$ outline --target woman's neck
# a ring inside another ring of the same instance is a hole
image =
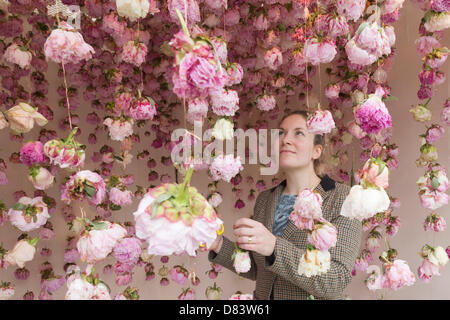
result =
[[[296,195],[302,190],[308,188],[312,190],[315,189],[321,180],[315,173],[313,168],[303,169],[285,171],[286,179],[286,186],[283,191],[283,194],[287,194]]]

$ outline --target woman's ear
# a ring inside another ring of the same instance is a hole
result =
[[[316,160],[316,159],[320,158],[320,157],[322,153],[323,147],[322,145],[318,144],[319,145],[315,145],[314,148],[313,155],[313,159]]]

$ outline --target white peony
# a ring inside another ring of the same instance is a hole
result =
[[[379,267],[375,265],[370,265],[372,266],[367,267],[367,273],[370,274],[368,278],[364,281],[368,289],[372,291],[377,290],[379,290],[383,288],[382,284],[383,282],[383,275],[382,275]]]
[[[66,292],[65,299],[68,300],[89,300],[93,296],[95,291],[95,287],[91,284],[85,280],[81,278],[79,278],[74,280],[69,284],[68,285],[68,291]]]
[[[432,14],[429,20],[424,25],[425,29],[429,32],[441,31],[450,27],[450,12],[445,12],[441,13],[432,13]]]
[[[444,248],[437,246],[433,250],[429,252],[428,257],[429,261],[435,265],[437,265],[441,267],[445,266],[449,259],[447,254]]]
[[[0,300],[7,300],[11,298],[14,295],[15,291],[14,287],[10,286],[6,287],[0,287]]]
[[[150,6],[149,0],[116,0],[117,13],[121,16],[129,18],[132,22],[140,18],[145,18],[149,12]]]
[[[216,139],[221,140],[229,140],[233,139],[234,135],[234,131],[233,130],[234,124],[230,121],[226,119],[222,118],[217,121],[216,122],[213,129],[212,134]]]
[[[5,128],[9,125],[3,113],[0,110],[0,130],[4,129]]]
[[[4,258],[8,263],[12,265],[16,265],[20,268],[24,267],[26,262],[33,260],[36,250],[35,246],[31,244],[26,240],[22,240],[18,241],[12,250],[6,254]]]
[[[359,185],[354,185],[351,189],[349,194],[346,198],[342,206],[340,214],[343,216],[350,218],[355,218],[360,221],[370,218],[376,214],[380,212],[385,212],[389,207],[390,201],[388,196],[384,189],[380,187],[380,190],[369,188],[365,189]]]
[[[307,249],[305,253],[301,257],[298,269],[298,275],[304,275],[307,277],[318,275],[325,273],[329,270],[330,266],[331,257],[329,251],[322,251],[315,249],[311,250]]]

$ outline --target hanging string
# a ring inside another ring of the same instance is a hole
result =
[[[70,128],[71,130],[73,129],[72,124],[70,108],[70,104],[68,94],[68,87],[66,77],[65,66],[63,62],[62,61],[62,65],[64,81],[66,97],[67,108],[69,121]]]
[[[306,76],[306,86],[305,84],[306,92],[306,100],[307,110],[309,113],[309,89],[308,84],[309,86],[308,71],[308,62],[306,58],[305,70]],[[306,1],[307,0],[304,0],[304,21],[305,19],[304,28],[304,44],[306,43],[306,37],[307,39],[306,32],[306,25],[309,19],[309,12],[307,8]],[[303,55],[304,53],[304,45],[303,46]],[[308,16],[306,16],[306,13],[308,13]]]

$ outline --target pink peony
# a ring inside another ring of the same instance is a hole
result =
[[[435,210],[443,206],[448,204],[449,200],[449,196],[445,193],[436,191],[437,192],[431,192],[427,190],[422,194],[420,196],[420,200],[422,207],[427,208],[425,209]]]
[[[264,95],[257,98],[257,108],[262,111],[269,111],[275,108],[276,106],[276,101],[275,96],[271,95],[268,95],[264,94]]]
[[[104,120],[103,124],[107,126],[109,130],[109,134],[112,140],[118,141],[122,141],[127,137],[133,134],[133,125],[134,123],[133,119],[115,118],[114,118],[109,117]]]
[[[391,116],[388,110],[383,102],[380,97],[376,94],[371,94],[364,102],[357,107],[355,114],[355,118],[360,126],[366,133],[371,134],[371,133],[378,134],[382,130],[386,128],[391,127]]]
[[[300,191],[297,197],[293,207],[295,213],[304,218],[310,219],[314,219],[318,220],[322,219],[322,207],[321,209],[323,199],[320,194],[309,189],[305,189]]]
[[[345,50],[349,60],[354,64],[364,66],[369,65],[375,62],[377,58],[375,54],[369,52],[359,47],[354,40],[355,39],[352,39],[347,42],[345,46]]]
[[[12,225],[13,225],[22,231],[27,232],[38,229],[45,224],[50,217],[48,210],[47,204],[44,202],[42,197],[31,198],[25,197],[21,197],[16,205],[11,208],[8,213],[9,219]]]
[[[427,131],[426,136],[425,138],[428,144],[432,144],[433,143],[439,139],[445,131],[446,130],[442,127],[438,125],[432,125]]]
[[[195,291],[193,289],[189,288],[185,290],[178,296],[178,300],[195,300],[196,298]]]
[[[133,265],[136,264],[142,251],[141,246],[141,241],[136,238],[132,237],[130,238],[125,238],[121,240],[113,249],[113,253],[115,258],[120,262],[125,264],[129,264]]]
[[[430,53],[431,53],[434,48],[440,48],[441,46],[438,40],[435,38],[431,36],[423,36],[415,40],[416,49],[420,55],[425,56]]]
[[[236,111],[239,109],[239,99],[237,91],[233,90],[228,90],[222,89],[215,91],[211,92],[211,99],[212,109],[214,113],[220,116],[234,116]]]
[[[133,101],[134,97],[131,93],[127,92],[122,92],[118,94],[117,94],[114,99],[114,110],[112,110],[116,116],[120,116],[121,114],[122,113],[127,114],[129,109],[130,109],[131,103]]]
[[[125,228],[115,223],[111,223],[107,221],[102,221],[100,226],[97,230],[95,226],[89,231],[84,231],[77,243],[77,249],[82,261],[87,261],[90,265],[104,259],[113,249],[122,238],[126,236],[127,232]]]
[[[234,294],[227,300],[253,300],[253,294],[243,294],[240,292],[238,292]]]
[[[216,156],[210,166],[210,171],[214,180],[216,181],[221,179],[229,183],[232,178],[243,169],[239,156],[235,157],[231,154],[225,155],[219,154],[221,155]]]
[[[431,3],[431,9],[436,12],[446,12],[450,11],[450,2],[446,0],[432,0]]]
[[[233,266],[237,273],[244,273],[248,272],[251,268],[251,261],[248,250],[247,251],[238,250],[234,252]]]
[[[337,0],[336,6],[339,16],[342,16],[349,20],[357,21],[360,17],[364,11],[366,2],[363,0],[359,0],[355,1],[351,0]]]
[[[31,167],[27,178],[32,183],[34,188],[40,190],[45,190],[49,188],[53,183],[55,178],[46,168],[42,167]]]
[[[359,178],[361,179],[365,178],[366,182],[370,183],[382,188],[387,189],[389,185],[389,171],[386,165],[380,173],[380,164],[372,159],[367,160],[364,166],[359,173]]]
[[[184,267],[177,265],[171,269],[169,273],[173,281],[181,285],[185,285],[188,279],[188,272]]]
[[[76,261],[80,258],[78,253],[77,249],[66,249],[64,253],[64,262],[67,263],[76,263]]]
[[[325,40],[321,42],[316,38],[310,38],[305,41],[303,52],[305,58],[307,62],[313,64],[311,65],[316,65],[320,63],[327,63],[331,62],[334,58],[337,52],[336,47],[334,40],[330,39]]]
[[[13,64],[17,64],[18,65],[23,69],[28,69],[30,65],[32,58],[32,54],[25,47],[21,47],[16,44],[17,43],[12,43],[6,50],[4,54],[4,56],[5,60]]]
[[[440,275],[439,265],[434,264],[432,263],[427,259],[423,259],[421,266],[418,269],[418,275],[420,279],[426,283],[430,282],[431,277],[435,275]]]
[[[332,116],[331,112],[327,110],[323,111],[319,109],[311,116],[309,117],[307,122],[308,132],[312,134],[318,134],[323,135],[323,134],[331,132],[332,129],[335,128],[335,123]]]
[[[266,51],[264,57],[264,61],[267,67],[271,69],[272,70],[276,70],[282,65],[283,61],[283,59],[281,51],[277,47],[273,47],[272,49]]]
[[[206,99],[196,98],[194,99],[189,101],[188,108],[187,121],[191,122],[189,123],[193,123],[196,121],[202,121],[206,119],[209,105]]]
[[[339,36],[347,35],[349,32],[349,27],[346,19],[342,16],[339,16],[329,19],[329,35],[334,39]]]
[[[128,205],[132,203],[132,197],[133,193],[129,190],[125,190],[123,191],[115,187],[109,191],[109,198],[112,203],[119,206],[123,206]]]
[[[446,228],[446,222],[444,218],[435,213],[433,213],[426,217],[426,218],[424,222],[424,230],[427,231],[431,231],[440,232],[445,230]]]
[[[123,47],[121,55],[121,59],[126,62],[134,65],[138,67],[140,67],[145,61],[147,54],[147,47],[144,43],[137,41],[130,40]]]
[[[156,113],[156,105],[155,101],[151,98],[147,97],[149,98],[142,98],[134,100],[129,109],[127,114],[132,118],[135,120],[153,120],[154,117]]]
[[[447,99],[445,104],[442,110],[441,115],[441,120],[448,126],[450,126],[450,99]]]
[[[408,265],[404,260],[397,259],[392,263],[386,263],[384,266],[385,272],[383,282],[383,288],[386,288],[396,290],[402,287],[406,286],[410,286],[414,284],[415,280],[415,276],[411,271]]]
[[[298,228],[302,230],[304,229],[309,230],[313,230],[314,226],[314,219],[313,219],[302,217],[299,215],[294,211],[292,211],[289,217],[289,218],[297,227]]]
[[[72,200],[83,199],[87,198],[91,204],[96,205],[100,204],[103,200],[105,195],[106,184],[100,175],[94,172],[88,170],[84,170],[78,172],[70,177],[69,181],[65,185],[62,190],[61,199],[62,200],[69,204]]]
[[[177,9],[179,10],[184,20],[187,15],[187,19],[186,23],[189,25],[195,24],[200,21],[200,11],[199,6],[196,0],[168,0],[168,8],[171,20],[179,25],[180,23],[176,10]],[[187,8],[187,12],[185,12],[185,8]]]
[[[230,86],[241,83],[243,76],[243,72],[244,74],[243,68],[240,64],[236,63],[231,63],[231,64],[226,70],[227,78],[226,82],[226,86]]]
[[[95,51],[91,46],[84,41],[83,36],[79,33],[70,25],[63,21],[59,24],[58,29],[53,30],[47,39],[44,45],[44,53],[47,59],[51,58],[54,62],[66,64],[71,63],[77,64],[83,60],[88,60],[92,58],[92,55]]]
[[[325,96],[329,99],[335,99],[339,97],[340,89],[340,85],[338,84],[329,84],[325,89]]]
[[[35,141],[33,142],[29,142],[23,145],[20,151],[20,159],[22,163],[28,166],[32,166],[36,164],[43,163],[46,161],[45,155],[44,152],[44,145],[39,141]]]
[[[323,251],[324,250],[328,250],[332,247],[336,246],[337,236],[337,229],[332,224],[319,222],[315,224],[314,229],[310,232],[308,232],[308,236],[307,241],[315,246],[319,250]]]

